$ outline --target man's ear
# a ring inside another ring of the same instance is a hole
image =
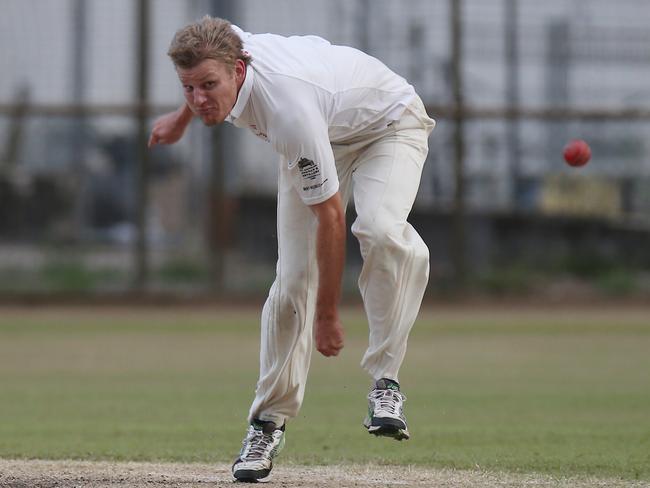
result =
[[[245,79],[246,69],[246,65],[244,61],[240,59],[236,59],[235,62],[235,76],[238,83],[239,84],[243,83],[244,79]]]

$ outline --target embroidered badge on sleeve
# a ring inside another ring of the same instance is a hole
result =
[[[315,161],[303,157],[297,163],[302,177],[305,183],[313,182],[319,178],[321,174],[319,167],[313,162]],[[318,183],[310,184],[312,185],[307,184],[303,185],[303,191],[307,191],[315,189],[321,187],[327,182],[327,178],[323,181]]]

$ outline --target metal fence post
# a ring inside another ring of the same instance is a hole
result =
[[[505,85],[507,106],[516,113],[520,103],[519,90],[519,72],[518,11],[517,0],[506,0],[505,6],[505,46],[506,76]],[[507,133],[506,137],[508,165],[511,185],[510,194],[510,203],[516,212],[519,206],[524,203],[521,166],[521,149],[519,127],[519,116],[514,116],[507,121]]]
[[[141,291],[146,289],[149,279],[149,245],[147,237],[149,161],[149,155],[147,146],[148,124],[149,45],[150,34],[149,29],[149,20],[150,4],[149,0],[139,0],[137,4],[137,29],[138,49],[136,79],[137,113],[137,163],[136,180],[135,184],[136,198],[135,220],[136,226],[136,239],[134,245],[134,254],[135,268],[134,285],[135,289]]]
[[[462,62],[462,0],[450,0],[451,46],[451,62],[454,115],[454,169],[455,191],[452,218],[451,257],[454,270],[455,285],[459,288],[463,288],[466,283],[466,254],[465,179],[464,162],[465,152],[464,129],[464,108]]]

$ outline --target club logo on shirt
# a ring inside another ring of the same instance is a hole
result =
[[[296,163],[301,173],[302,178],[307,182],[311,182],[315,180],[320,177],[320,170],[318,166],[313,162],[315,161],[303,157]],[[322,187],[328,180],[327,178],[323,181],[318,183],[310,184],[312,185],[307,184],[302,187],[303,191],[308,191],[316,189]]]
[[[301,158],[297,163],[301,173],[302,177],[307,180],[313,180],[320,176],[320,171],[318,167],[314,162],[315,161],[305,158]]]

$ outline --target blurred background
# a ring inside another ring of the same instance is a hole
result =
[[[195,121],[177,146],[145,149],[153,119],[182,104],[182,91],[166,51],[175,30],[207,14],[225,17],[252,33],[313,34],[369,52],[412,83],[439,124],[430,137],[430,153],[411,220],[431,248],[432,268],[428,298],[458,294],[566,297],[632,296],[650,298],[650,28],[650,3],[645,0],[410,0],[402,2],[372,0],[238,0],[1,0],[0,19],[0,297],[78,294],[115,295],[159,292],[179,296],[258,296],[265,293],[274,276],[276,254],[275,207],[277,156],[253,135],[227,125],[211,130]],[[562,159],[563,146],[575,137],[587,140],[594,154],[586,168],[569,168]],[[344,293],[354,297],[361,263],[357,241],[349,234]]]

